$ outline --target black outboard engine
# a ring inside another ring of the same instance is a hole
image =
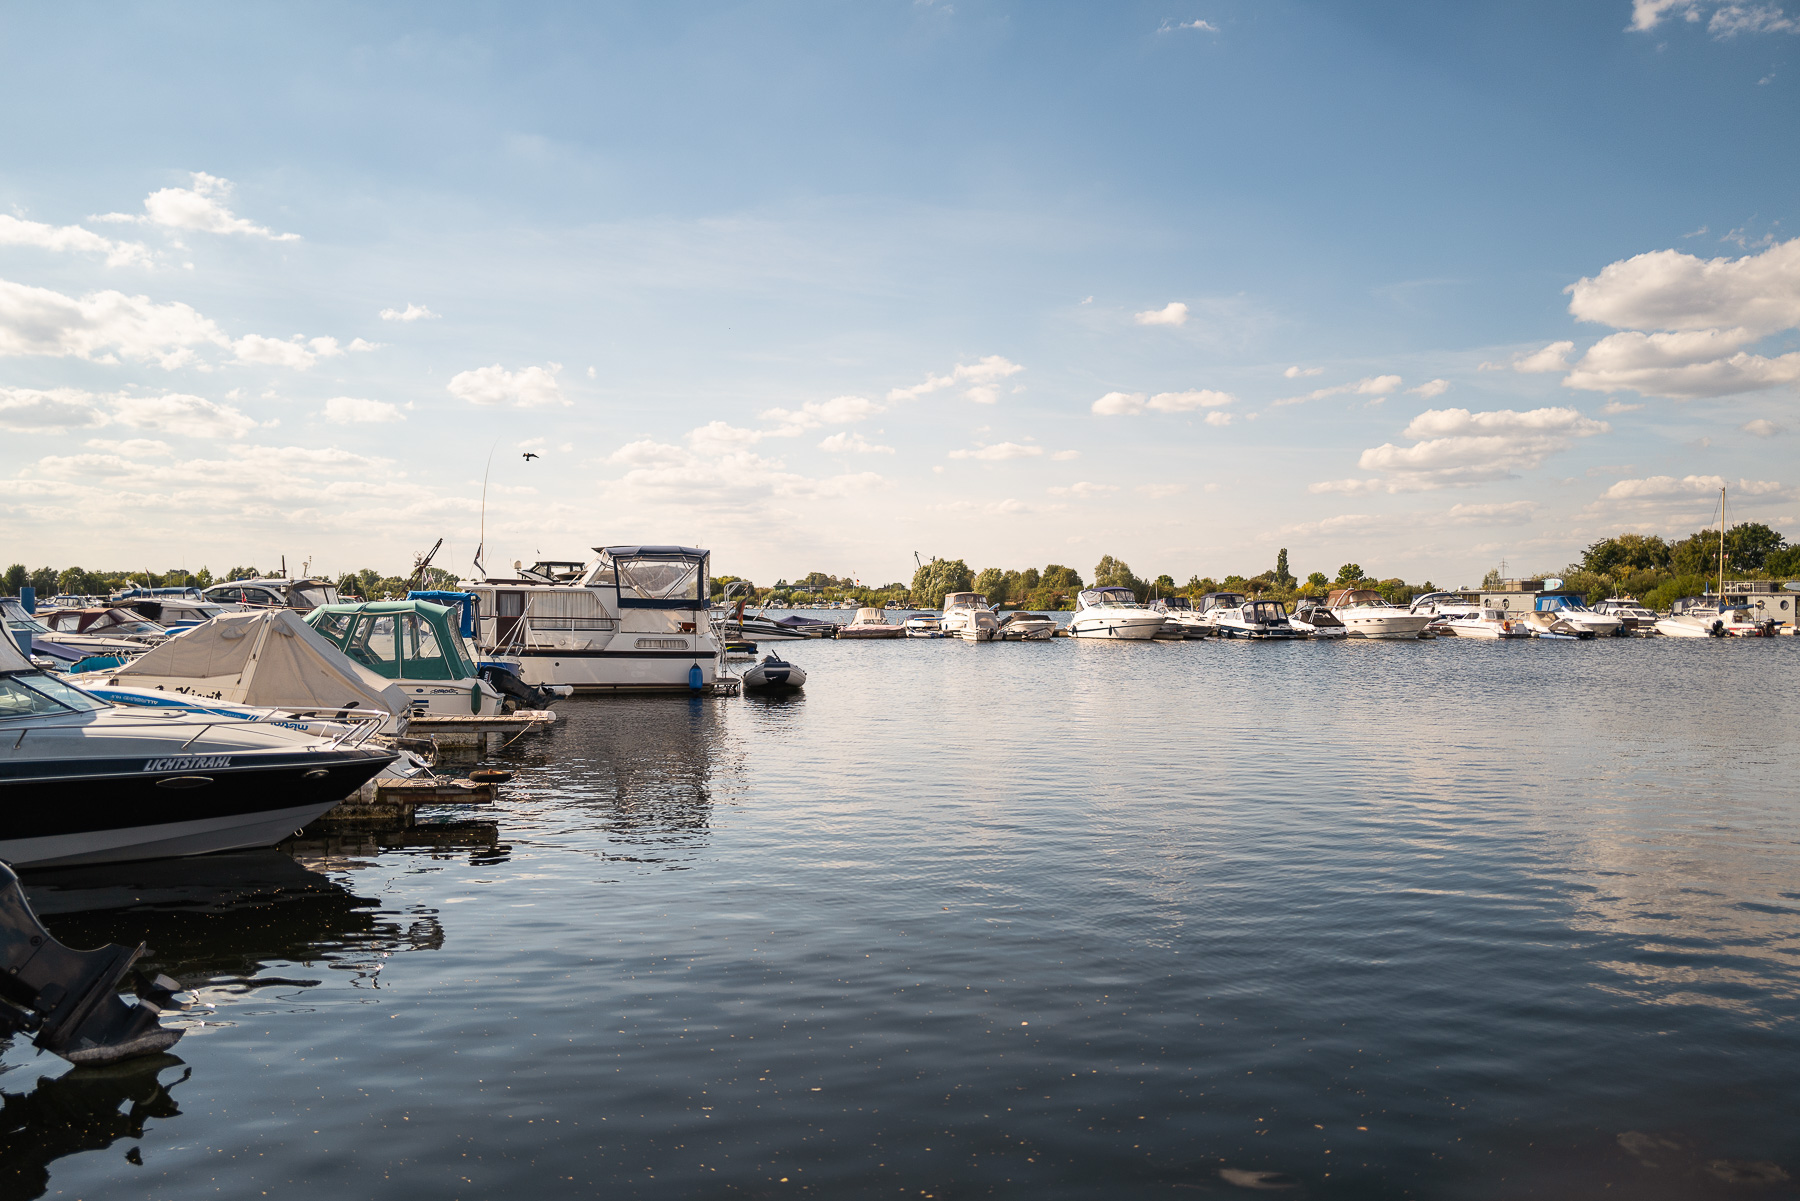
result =
[[[478,667],[480,677],[506,698],[505,707],[509,713],[521,709],[539,710],[548,708],[555,700],[573,690],[562,688],[542,688],[529,684],[522,680],[511,664],[485,660]]]
[[[182,1031],[162,1028],[158,1015],[164,1010],[186,1008],[174,996],[181,986],[164,976],[149,979],[131,967],[147,950],[141,942],[134,950],[113,944],[91,951],[77,951],[56,941],[41,924],[25,898],[16,873],[0,863],[0,1036],[32,1031],[34,1045],[77,1064],[97,1064],[165,1050],[180,1039]],[[115,989],[127,972],[133,974],[138,1005],[126,1005]]]

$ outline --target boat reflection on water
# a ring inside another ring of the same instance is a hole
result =
[[[0,1091],[0,1196],[23,1199],[40,1197],[48,1191],[51,1163],[65,1156],[107,1149],[120,1139],[141,1140],[148,1119],[169,1119],[182,1113],[171,1092],[191,1075],[191,1069],[177,1056],[163,1052],[102,1066],[82,1066],[56,1077],[40,1077],[29,1091]],[[134,1147],[126,1157],[141,1162]]]

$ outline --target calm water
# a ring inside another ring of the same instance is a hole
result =
[[[784,648],[814,674],[801,697],[565,701],[562,725],[503,754],[521,773],[496,811],[498,850],[395,851],[339,860],[260,854],[135,873],[102,910],[46,918],[70,942],[147,938],[157,963],[218,1005],[168,1060],[91,1076],[17,1045],[6,1053],[0,1161],[8,1195],[88,1197],[1074,1197],[1275,1191],[1309,1197],[1718,1197],[1794,1195],[1800,1172],[1800,821],[1795,810],[1798,640],[1403,644],[805,643]],[[96,903],[72,881],[37,891],[48,909]]]

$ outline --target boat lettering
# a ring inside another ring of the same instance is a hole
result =
[[[169,757],[149,760],[142,771],[147,772],[184,771],[203,769],[229,768],[231,764],[231,755],[198,755]]]

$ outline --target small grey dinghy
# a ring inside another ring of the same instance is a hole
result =
[[[803,686],[807,677],[805,671],[800,666],[784,661],[772,653],[744,671],[743,678],[743,689],[778,690],[796,689]]]

